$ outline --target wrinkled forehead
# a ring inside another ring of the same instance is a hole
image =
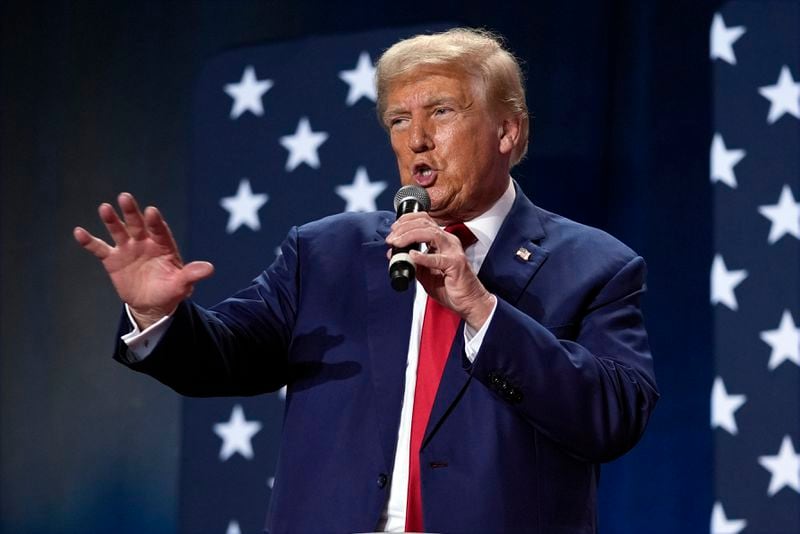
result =
[[[485,82],[480,75],[473,73],[458,65],[446,64],[420,64],[392,78],[386,86],[385,102],[390,104],[399,97],[420,96],[414,93],[419,92],[431,93],[439,90],[444,91],[459,92],[470,99],[483,98],[485,94]]]

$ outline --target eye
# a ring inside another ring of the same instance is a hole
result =
[[[403,117],[391,117],[388,121],[389,128],[392,129],[401,126],[407,122],[407,118]]]
[[[444,107],[438,107],[434,109],[434,115],[441,116],[445,115],[453,111],[452,108],[446,107],[442,106]]]

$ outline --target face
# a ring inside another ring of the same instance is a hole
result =
[[[480,81],[462,72],[441,69],[415,71],[389,86],[383,119],[389,131],[392,146],[397,159],[402,185],[416,185],[426,188],[431,198],[431,216],[440,224],[469,220],[487,210],[503,193],[508,185],[511,152],[518,136],[518,122],[490,109],[485,100]]]

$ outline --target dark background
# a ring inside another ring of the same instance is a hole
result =
[[[576,2],[427,2],[377,3],[293,1],[183,2],[0,2],[0,464],[0,531],[11,533],[58,532],[176,532],[181,398],[155,382],[125,370],[109,359],[120,305],[99,265],[75,245],[70,232],[77,223],[99,232],[95,206],[126,189],[163,210],[180,242],[187,228],[188,159],[192,86],[204,62],[221,51],[246,45],[301,37],[448,21],[498,30],[525,64],[533,129],[529,157],[513,174],[536,204],[613,233],[646,257],[650,271],[646,313],[663,398],[642,443],[627,456],[603,469],[600,520],[603,532],[707,532],[712,500],[712,444],[707,410],[713,370],[708,280],[711,251],[711,206],[707,156],[711,138],[709,26],[718,1],[595,1]]]

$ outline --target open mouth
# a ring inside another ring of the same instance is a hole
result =
[[[437,171],[426,164],[416,164],[413,168],[412,178],[422,187],[426,187],[432,184],[436,180]]]

